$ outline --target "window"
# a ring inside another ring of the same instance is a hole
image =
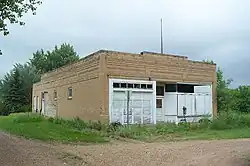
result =
[[[140,84],[134,84],[134,88],[138,88],[139,89],[140,88]]]
[[[157,86],[156,89],[156,95],[159,96],[164,96],[164,86]]]
[[[194,85],[184,84],[178,84],[177,87],[178,92],[185,93],[194,93]]]
[[[57,92],[58,91],[54,90],[54,100],[57,100]]]
[[[119,88],[128,89],[126,88],[131,89],[148,89],[152,90],[153,88],[153,84],[147,83],[149,84],[145,83],[140,83],[142,84],[138,83],[123,83],[125,82],[121,83],[115,82],[112,84],[113,88]],[[164,90],[164,87],[163,88]]]
[[[147,89],[153,89],[153,88],[152,84],[147,84]]]
[[[165,87],[165,92],[176,92],[177,90],[177,84],[166,84]]]
[[[127,88],[127,84],[125,83],[121,83],[121,88]]]
[[[133,88],[133,84],[129,83],[128,86],[128,88]]]
[[[44,92],[41,92],[41,98],[44,99]]]
[[[156,108],[162,108],[162,99],[156,99]]]
[[[120,88],[120,84],[118,83],[113,83],[113,88]]]
[[[68,99],[71,99],[73,94],[73,92],[72,87],[69,87],[68,90]]]
[[[147,85],[145,84],[141,84],[141,88],[144,89],[148,88],[147,87]]]

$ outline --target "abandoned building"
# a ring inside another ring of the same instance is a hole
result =
[[[211,117],[216,116],[217,112],[216,99],[216,65],[189,60],[186,56],[182,56],[145,52],[139,54],[127,53],[112,51],[100,50],[83,58],[75,63],[64,66],[50,72],[46,73],[41,77],[41,81],[33,85],[33,112],[41,112],[43,115],[52,117],[71,118],[78,117],[84,120],[96,120],[114,122],[119,122],[123,124],[130,123],[151,123],[164,122],[197,121],[205,116]]]

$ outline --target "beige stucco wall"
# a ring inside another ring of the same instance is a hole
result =
[[[49,95],[49,100],[53,102],[57,111],[57,116],[65,118],[70,118],[79,117],[83,119],[90,120],[101,120],[100,114],[103,108],[103,101],[102,97],[103,93],[103,89],[101,86],[100,73],[100,55],[95,54],[89,57],[69,66],[60,68],[55,71],[45,74],[42,78],[41,82],[34,84],[33,89],[33,97],[38,95],[41,100],[41,91],[47,91]],[[68,88],[72,86],[73,94],[72,99],[68,99]],[[57,92],[57,101],[54,100],[54,93],[55,89]],[[38,107],[41,108],[41,106]]]

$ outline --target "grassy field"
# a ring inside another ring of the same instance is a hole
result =
[[[246,138],[250,138],[250,115],[234,113],[223,113],[215,120],[211,122],[205,120],[200,123],[185,123],[177,125],[169,123],[165,123],[154,125],[142,125],[120,126],[116,126],[105,124],[98,122],[86,122],[79,119],[70,120],[56,119],[51,118],[47,119],[41,116],[25,113],[27,114],[14,114],[4,117],[0,117],[0,129],[13,134],[23,136],[27,138],[31,138],[48,141],[48,140],[64,142],[87,142],[96,143],[107,142],[111,139],[119,139],[123,138],[128,139],[133,139],[151,142],[156,141],[178,141],[183,140],[216,139],[227,139]]]
[[[30,114],[14,114],[16,115],[12,115],[5,117],[0,117],[0,129],[1,129],[12,134],[19,135],[27,138],[31,138],[48,141],[49,140],[53,141],[68,142],[92,142],[96,143],[103,142],[107,142],[107,140],[100,136],[92,132],[84,132],[77,130],[73,128],[63,126],[58,124],[52,123],[49,121],[40,116]]]

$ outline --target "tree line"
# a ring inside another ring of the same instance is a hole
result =
[[[7,115],[11,113],[31,111],[32,107],[31,108],[32,98],[32,88],[33,84],[40,81],[42,74],[53,70],[57,68],[76,61],[79,59],[79,55],[75,51],[73,47],[69,44],[64,43],[58,47],[56,45],[52,51],[45,51],[42,49],[35,52],[30,60],[24,64],[18,63],[14,65],[12,70],[5,74],[3,78],[0,81],[0,115]]]

